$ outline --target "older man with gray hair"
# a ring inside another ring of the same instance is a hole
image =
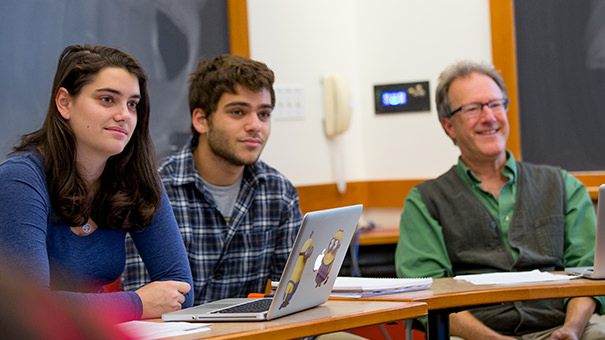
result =
[[[400,223],[400,236],[395,257],[397,274],[402,277],[448,277],[465,274],[535,270],[551,271],[576,266],[589,266],[593,265],[596,222],[593,204],[584,185],[566,171],[556,167],[518,162],[506,147],[509,131],[507,112],[509,101],[503,79],[492,65],[463,61],[446,68],[440,76],[436,92],[436,102],[441,126],[460,150],[458,162],[449,171],[435,179],[417,185],[406,197]],[[450,334],[466,339],[605,339],[605,324],[589,321],[595,312],[604,309],[603,297],[580,297],[576,298],[511,302],[454,313],[450,317]]]

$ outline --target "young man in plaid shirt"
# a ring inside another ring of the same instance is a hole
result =
[[[231,297],[243,297],[252,292],[264,292],[268,279],[278,281],[302,219],[296,188],[281,173],[258,159],[269,137],[271,125],[271,115],[275,102],[273,86],[274,74],[265,64],[235,55],[223,55],[208,61],[203,59],[190,79],[189,97],[192,135],[187,144],[177,153],[165,159],[158,170],[172,205],[188,254],[193,276],[195,304]],[[128,240],[126,269],[122,279],[123,288],[128,290],[140,287],[149,280],[146,270],[131,240]]]

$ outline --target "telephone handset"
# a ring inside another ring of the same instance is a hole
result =
[[[324,114],[324,130],[327,137],[333,137],[343,133],[348,129],[350,124],[352,111],[351,103],[351,97],[348,85],[343,77],[338,75],[328,75],[323,78],[323,92]]]

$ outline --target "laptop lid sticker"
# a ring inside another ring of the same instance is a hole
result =
[[[279,308],[281,309],[287,306],[295,293],[297,289],[305,267],[308,259],[310,258],[313,252],[313,247],[312,232],[308,239],[305,242],[302,247],[300,252],[299,252],[295,267],[289,280],[286,287],[284,294],[283,301]]]
[[[322,252],[316,259],[313,271],[317,273],[315,279],[316,284],[316,288],[320,287],[321,285],[325,285],[330,277],[330,273],[333,265],[334,260],[342,243],[343,235],[344,231],[340,228],[330,240],[326,248],[323,249]]]

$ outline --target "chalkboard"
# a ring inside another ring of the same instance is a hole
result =
[[[571,171],[588,171],[605,170],[605,94],[605,1],[531,0],[519,0],[514,2],[515,10],[516,47],[518,74],[519,110],[521,147],[523,160],[538,163],[556,165]]]
[[[21,135],[39,129],[44,119],[49,103],[52,80],[60,53],[67,45],[88,43],[106,45],[119,48],[135,56],[142,64],[149,79],[148,85],[151,98],[151,132],[159,157],[169,154],[184,144],[190,133],[190,120],[188,104],[188,74],[194,70],[201,56],[209,58],[229,52],[229,40],[226,1],[198,0],[2,0],[0,7],[0,80],[0,161],[18,143]]]

